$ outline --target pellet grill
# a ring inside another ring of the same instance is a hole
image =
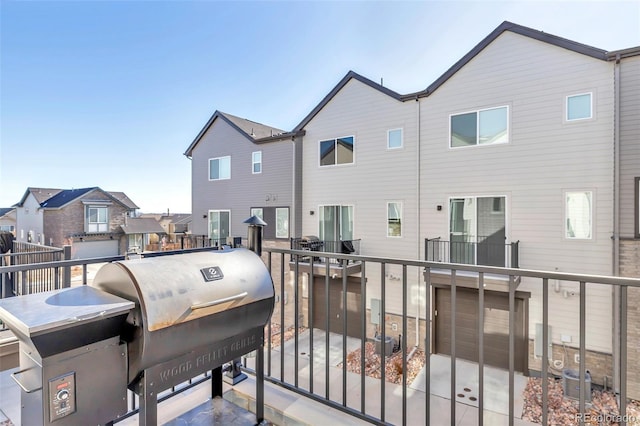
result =
[[[140,396],[139,421],[140,425],[155,425],[157,421],[157,394],[207,371],[212,370],[212,397],[221,394],[221,366],[256,350],[257,418],[262,421],[264,328],[274,310],[274,289],[272,279],[260,257],[247,249],[229,249],[120,261],[107,264],[97,272],[92,285],[0,300],[0,318],[19,336],[21,369],[13,377],[21,386],[23,424],[66,425],[109,423],[127,413],[126,394],[127,387]],[[47,309],[58,318],[44,325],[32,325],[38,312]]]

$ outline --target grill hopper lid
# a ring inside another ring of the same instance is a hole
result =
[[[135,302],[142,315],[142,320],[148,331],[154,331],[261,300],[274,297],[274,289],[271,277],[261,258],[251,251],[244,249],[227,250],[202,252],[155,257],[115,262],[103,266],[96,275],[92,285],[111,293]]]

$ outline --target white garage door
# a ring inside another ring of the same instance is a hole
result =
[[[115,256],[119,254],[118,240],[106,240],[103,241],[74,242],[72,248],[72,259],[82,259],[98,257]]]

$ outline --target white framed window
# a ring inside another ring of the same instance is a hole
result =
[[[482,145],[504,144],[509,142],[509,106],[500,106],[491,108],[450,115],[450,147],[455,148]]]
[[[394,201],[392,202],[387,202],[387,237],[402,237],[402,202]]]
[[[289,209],[285,207],[285,208],[275,208],[276,220],[276,238],[289,238]]]
[[[391,129],[387,131],[387,149],[397,149],[403,147],[403,131],[402,127],[397,129]]]
[[[354,150],[355,140],[354,136],[347,136],[333,139],[323,140],[319,142],[319,166],[328,166],[348,164],[352,164],[354,161]]]
[[[230,210],[210,210],[208,219],[209,239],[213,240],[213,244],[226,244],[226,240],[230,233]]]
[[[592,92],[584,93],[566,96],[566,114],[565,118],[567,122],[573,121],[590,119],[593,117]]]
[[[91,233],[108,232],[109,228],[108,219],[108,207],[104,206],[86,206],[86,232]]]
[[[250,212],[250,216],[255,216],[263,220],[264,220],[264,213],[263,208],[251,208]]]
[[[565,203],[565,224],[564,231],[566,239],[592,239],[593,215],[593,191],[566,191],[564,195]]]
[[[231,156],[225,156],[223,157],[213,158],[209,160],[209,180],[223,180],[231,178]]]
[[[252,173],[255,174],[260,174],[262,171],[262,151],[257,151],[252,153]]]

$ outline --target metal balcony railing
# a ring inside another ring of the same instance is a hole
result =
[[[638,344],[629,340],[627,293],[640,290],[640,279],[588,275],[386,258],[318,251],[313,256],[332,260],[323,264],[327,271],[336,263],[346,269],[349,262],[359,262],[362,270],[356,278],[343,273],[340,280],[330,281],[329,273],[310,279],[297,272],[302,259],[309,254],[308,250],[263,248],[263,258],[273,277],[277,297],[273,316],[265,332],[265,369],[268,381],[315,401],[374,424],[430,424],[433,416],[457,419],[456,384],[462,373],[457,370],[458,355],[461,351],[456,342],[456,324],[458,320],[456,298],[470,288],[463,288],[456,277],[473,275],[477,277],[478,337],[477,371],[471,374],[478,379],[477,416],[478,424],[488,424],[496,418],[486,416],[494,395],[484,389],[489,385],[485,373],[488,345],[483,338],[485,309],[491,292],[484,289],[485,278],[504,276],[503,291],[508,300],[507,330],[508,370],[501,385],[508,398],[505,416],[511,426],[520,415],[515,408],[516,395],[515,383],[516,331],[515,316],[519,277],[527,281],[529,291],[537,293],[543,343],[549,340],[548,324],[558,322],[556,310],[548,309],[555,282],[572,287],[576,309],[577,339],[573,343],[579,356],[578,371],[579,395],[575,424],[585,424],[590,416],[584,390],[588,369],[593,368],[587,355],[587,298],[592,291],[608,287],[614,295],[616,315],[612,320],[618,336],[613,351],[615,393],[618,403],[616,418],[624,423],[628,416],[627,382],[635,365],[628,365],[627,349]],[[435,287],[431,280],[431,271],[447,270],[451,297],[449,375],[448,411],[432,405],[434,389],[430,351],[434,331],[429,320],[434,304],[433,296]],[[405,373],[394,387],[385,380],[387,367],[383,361],[378,368],[377,379],[368,376],[370,358],[353,358],[352,350],[358,349],[365,354],[365,345],[375,338],[385,343],[391,335],[411,336],[415,326],[415,336],[399,338],[396,371],[407,372],[410,358],[419,346],[426,352],[422,388],[410,387]],[[542,407],[541,424],[551,424],[548,380],[542,380],[538,398]],[[61,268],[80,266],[86,271],[87,264],[123,259],[119,257],[111,258],[47,262],[46,267]],[[38,269],[45,265],[39,264],[0,266],[0,278],[12,273]],[[158,397],[167,398],[209,378],[200,376]],[[541,371],[550,371],[549,347],[542,344]],[[368,301],[378,299],[379,318],[374,329],[372,323],[372,306]],[[252,372],[257,358],[244,357],[245,371]],[[137,397],[131,393],[131,415],[137,411]],[[344,367],[356,364],[360,372],[352,372]],[[347,331],[355,328],[361,337],[355,338]],[[324,296],[324,304],[313,303],[317,296]],[[149,254],[154,256],[181,253],[185,251]],[[293,263],[293,274],[289,274],[289,257]],[[79,285],[87,284],[86,274]],[[554,377],[549,372],[542,377]],[[342,331],[335,331],[336,323]],[[355,290],[359,297],[352,298]]]
[[[439,238],[425,239],[425,260],[429,261],[451,263],[488,266],[508,267],[515,268],[519,267],[519,241],[508,243],[497,243],[492,241],[486,237],[478,237],[478,242],[450,241],[443,240]]]

